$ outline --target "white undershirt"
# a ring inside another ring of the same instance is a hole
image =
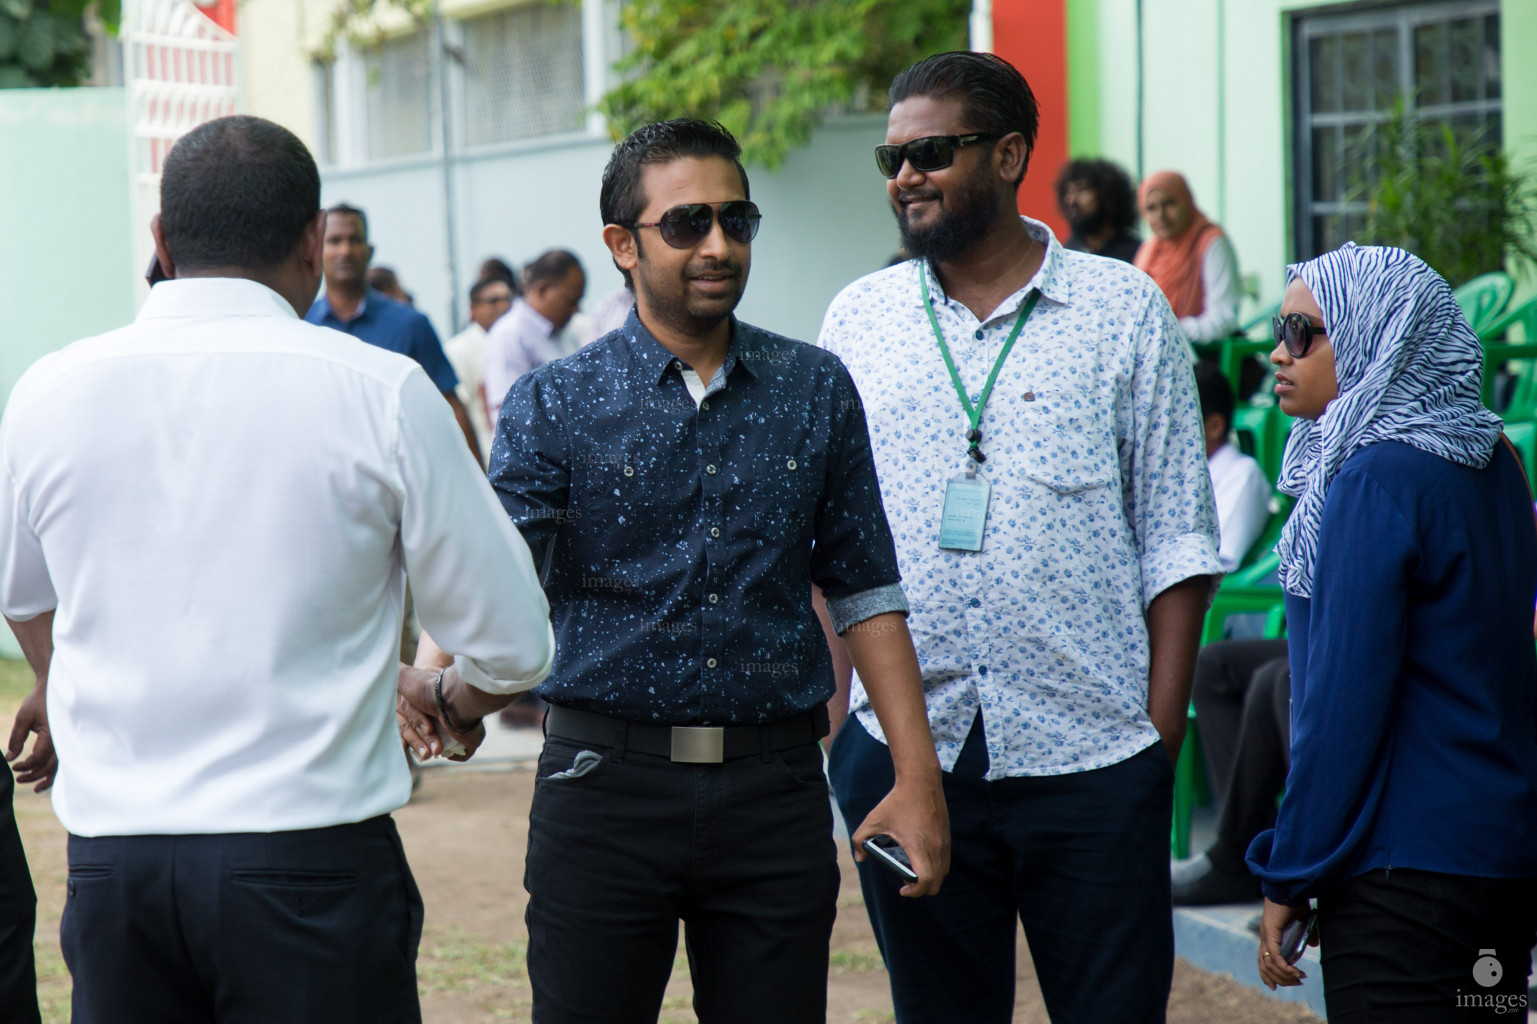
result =
[[[1208,460],[1220,530],[1219,558],[1227,572],[1235,570],[1263,531],[1271,515],[1269,504],[1273,489],[1256,459],[1242,453],[1229,441],[1212,453]]]
[[[1180,318],[1179,323],[1188,340],[1195,342],[1212,341],[1232,335],[1237,330],[1239,309],[1242,299],[1242,284],[1236,257],[1229,238],[1223,232],[1206,250],[1201,267],[1204,308],[1199,315]]]

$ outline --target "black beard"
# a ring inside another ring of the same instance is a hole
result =
[[[930,227],[915,231],[909,225],[905,210],[899,203],[893,202],[893,211],[898,223],[903,248],[910,258],[927,260],[936,264],[948,263],[959,257],[988,232],[997,216],[997,193],[987,179],[979,174],[961,184],[949,197],[940,199],[941,211],[938,221]]]
[[[1076,216],[1068,216],[1067,219],[1075,234],[1082,239],[1097,235],[1103,231],[1107,225],[1108,219],[1105,209],[1097,208],[1092,213]]]

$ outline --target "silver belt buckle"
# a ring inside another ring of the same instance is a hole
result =
[[[673,726],[671,730],[671,761],[682,763],[723,763],[724,727],[687,727]]]

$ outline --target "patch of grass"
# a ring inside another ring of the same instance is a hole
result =
[[[34,687],[35,679],[30,667],[25,661],[0,657],[0,713],[4,713],[6,729],[8,734],[10,721],[22,700]]]
[[[527,989],[526,942],[486,943],[474,941],[455,928],[437,929],[429,928],[420,945],[417,966],[419,992],[425,994],[431,991],[465,994],[486,987]]]
[[[894,1012],[877,1009],[865,1009],[859,1011],[857,1019],[862,1022],[871,1022],[871,1024],[895,1024]]]
[[[845,950],[833,950],[830,955],[830,973],[838,974],[856,972],[868,972],[884,970],[884,963],[879,955]]]
[[[35,943],[34,948],[38,981],[38,995],[42,1024],[67,1024],[70,1020],[72,982],[58,946],[56,942]]]

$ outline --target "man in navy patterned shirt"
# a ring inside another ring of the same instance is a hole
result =
[[[828,308],[820,343],[845,361],[862,394],[904,580],[954,835],[953,872],[942,894],[917,903],[895,901],[868,862],[860,867],[866,902],[889,969],[898,1021],[1003,1024],[1013,1019],[1016,919],[1023,924],[1047,1007],[1055,1024],[1141,1024],[1163,1020],[1174,960],[1167,851],[1173,762],[1183,739],[1193,662],[1212,574],[1220,572],[1210,478],[1187,348],[1166,301],[1147,275],[1121,262],[1064,250],[1043,224],[1020,216],[1017,195],[1038,126],[1036,104],[1018,70],[990,54],[953,53],[918,62],[893,81],[886,143],[876,153],[910,260],[854,282]],[[852,710],[830,753],[829,772],[847,820],[857,821],[888,787],[893,763],[859,673],[850,690]]]
[[[858,394],[841,362],[826,353],[739,322],[732,315],[745,287],[758,220],[735,140],[719,125],[679,119],[642,127],[618,145],[605,172],[601,197],[605,242],[636,297],[636,308],[619,331],[517,380],[502,406],[491,456],[490,481],[543,567],[557,638],[557,666],[539,693],[551,704],[531,816],[525,882],[534,1017],[542,1023],[655,1021],[673,964],[678,922],[684,920],[697,1012],[702,1020],[786,1024],[824,1021],[829,941],[839,880],[820,748],[833,682],[829,653],[811,606],[811,586],[820,586],[892,744],[897,777],[855,835],[891,834],[906,848],[919,879],[901,890],[910,897],[936,892],[948,866],[948,825],[891,536],[885,519]]]

